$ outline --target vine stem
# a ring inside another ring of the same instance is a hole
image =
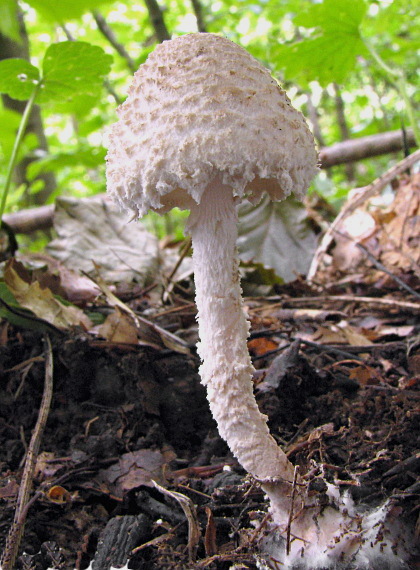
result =
[[[14,144],[8,167],[6,175],[6,178],[0,204],[0,225],[4,212],[13,174],[21,144],[23,140],[28,123],[30,115],[35,103],[35,100],[41,87],[41,80],[35,86],[33,91],[27,103],[21,119],[19,127]]]

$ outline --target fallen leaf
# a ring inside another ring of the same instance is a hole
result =
[[[24,255],[20,255],[19,258],[25,265],[34,266],[33,273],[41,285],[41,286],[50,288],[53,293],[61,296],[72,303],[82,305],[95,300],[100,293],[99,287],[88,277],[70,269],[56,259],[44,253],[32,253]]]
[[[68,328],[72,326],[81,326],[87,330],[92,324],[89,318],[77,307],[70,305],[66,305],[54,296],[50,289],[41,287],[38,281],[30,283],[26,281],[18,274],[17,268],[20,264],[14,260],[9,260],[6,264],[4,272],[4,281],[9,289],[21,306],[32,311],[35,315],[59,328]]]
[[[91,275],[95,272],[93,261],[101,268],[101,274],[107,283],[134,282],[145,285],[147,281],[157,275],[159,267],[159,247],[157,238],[148,232],[141,222],[128,223],[127,216],[107,198],[94,198],[84,199],[67,197],[57,199],[54,217],[54,227],[58,236],[47,247],[48,253],[66,265],[69,269]]]
[[[265,354],[278,348],[278,344],[272,340],[268,338],[261,337],[257,338],[248,341],[248,348],[253,355],[257,356],[261,356]]]
[[[123,454],[116,463],[98,473],[98,482],[107,484],[114,496],[122,497],[128,492],[143,485],[151,487],[154,486],[152,480],[163,480],[162,471],[165,461],[162,452],[148,449],[143,449]]]
[[[54,503],[58,504],[62,504],[71,502],[72,496],[70,492],[63,487],[58,485],[54,485],[47,491],[45,495],[48,500]]]
[[[109,341],[117,343],[122,343],[137,344],[138,342],[137,330],[134,321],[127,313],[123,313],[117,306],[114,311],[108,316],[103,324],[99,327],[98,331],[99,335]]]
[[[349,378],[356,380],[360,384],[364,386],[369,385],[375,385],[380,383],[381,378],[377,371],[373,368],[367,365],[359,365],[350,370],[349,374]]]

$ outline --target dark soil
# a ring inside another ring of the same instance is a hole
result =
[[[256,527],[264,518],[267,506],[260,488],[238,465],[219,436],[207,406],[205,392],[199,383],[198,360],[193,349],[190,355],[132,345],[113,345],[75,331],[52,337],[54,361],[54,395],[37,463],[32,493],[33,501],[28,511],[18,568],[62,568],[68,570],[87,568],[96,555],[95,568],[108,568],[110,559],[102,544],[111,542],[126,563],[117,536],[130,537],[127,552],[142,546],[130,558],[130,569],[216,568],[256,568],[254,557],[259,537]],[[375,504],[392,496],[412,527],[419,517],[419,344],[413,310],[342,301],[329,302],[322,324],[300,317],[277,318],[276,300],[293,309],[293,295],[303,294],[298,283],[295,288],[284,288],[279,299],[249,303],[252,325],[251,349],[256,363],[256,395],[261,408],[269,417],[271,431],[303,473],[309,471],[349,489],[357,501]],[[3,322],[0,341],[0,550],[4,549],[6,536],[12,523],[26,449],[39,411],[45,375],[43,335],[11,327]],[[372,345],[307,340],[319,326],[332,330],[333,313],[343,313],[354,328],[375,317],[379,332],[387,326],[390,333],[378,334]],[[153,487],[152,478],[168,489],[188,497],[196,507],[201,536],[196,549],[188,537],[187,515],[178,501]],[[311,303],[312,292],[303,287],[307,308],[319,309],[319,303]],[[113,565],[119,561],[114,551]]]

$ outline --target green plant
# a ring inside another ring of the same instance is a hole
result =
[[[68,41],[50,45],[46,50],[41,69],[39,69],[26,60],[17,58],[6,59],[0,62],[0,93],[5,93],[14,99],[27,101],[20,123],[8,165],[0,203],[0,221],[3,216],[15,166],[28,123],[29,118],[35,103],[46,105],[62,104],[84,96],[94,94],[102,85],[103,77],[109,73],[112,57],[106,54],[100,47],[84,42],[76,42]]]

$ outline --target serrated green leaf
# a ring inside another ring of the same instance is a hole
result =
[[[308,271],[313,253],[316,248],[317,238],[307,222],[306,208],[292,196],[282,202],[271,202],[266,196],[258,205],[254,206],[244,203],[239,208],[239,233],[238,246],[240,258],[245,262],[252,261],[263,264],[267,268],[272,268],[278,276],[286,281],[291,281],[295,279],[297,274],[304,274]]]
[[[321,3],[310,5],[308,9],[295,17],[293,21],[296,25],[314,29],[313,33],[308,38],[291,45],[279,46],[277,53],[278,60],[282,62],[287,78],[300,81],[302,86],[306,86],[310,81],[317,80],[324,86],[332,82],[343,83],[350,71],[354,68],[357,56],[366,53],[366,48],[360,33],[360,26],[366,14],[367,6],[365,0],[325,0]]]
[[[62,23],[69,20],[79,18],[83,13],[97,8],[104,4],[108,3],[112,0],[72,0],[68,2],[61,0],[28,0],[27,3],[40,13],[43,18],[53,22]]]
[[[366,13],[367,6],[364,0],[325,0],[320,4],[313,4],[305,11],[301,13],[294,18],[294,23],[299,26],[310,28],[319,27],[326,31],[353,33],[358,29]]]
[[[83,94],[96,96],[102,85],[103,77],[109,72],[112,61],[112,57],[105,53],[103,49],[85,42],[66,41],[50,45],[45,54],[43,62],[43,70],[42,87],[37,102],[49,102],[70,100]]]
[[[84,124],[82,120],[97,103],[103,93],[102,89],[99,87],[94,95],[86,94],[76,94],[70,99],[66,101],[54,101],[54,112],[71,115],[80,120],[80,125]]]
[[[19,25],[17,15],[17,5],[16,0],[1,0],[0,5],[0,33],[19,43],[23,42],[22,41],[19,32]]]
[[[292,45],[280,46],[277,51],[277,56],[282,62],[286,77],[300,82],[303,86],[314,80],[325,86],[332,82],[342,84],[351,70],[354,69],[356,57],[366,53],[366,48],[359,35],[334,32],[328,32],[319,37],[302,41]]]
[[[39,71],[36,67],[32,65],[26,60],[18,58],[11,58],[0,61],[0,92],[8,95],[14,99],[21,100],[27,100],[31,95],[35,86],[39,81]]]

